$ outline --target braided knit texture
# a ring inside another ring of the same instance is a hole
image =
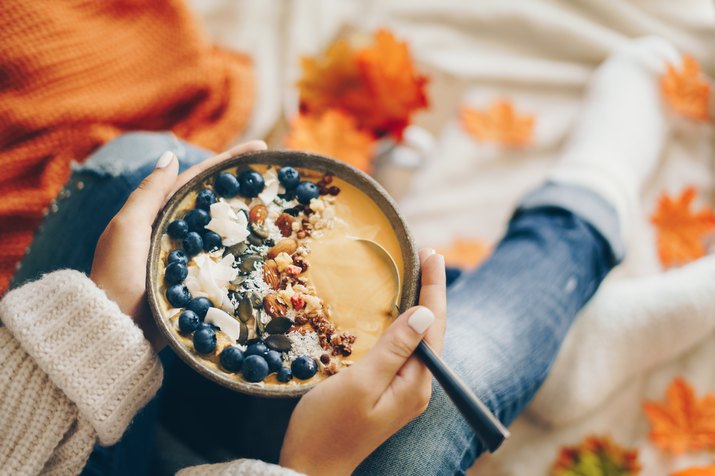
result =
[[[93,149],[123,132],[133,130],[171,130],[182,138],[210,149],[221,149],[240,133],[249,118],[253,95],[250,60],[246,56],[218,49],[207,42],[183,0],[105,0],[98,2],[71,0],[57,2],[3,0],[0,12],[0,174],[0,294],[4,291],[46,208],[67,180],[71,161],[82,161]]]
[[[80,415],[90,423],[101,444],[108,445],[115,443],[121,436],[135,414],[155,395],[162,382],[162,366],[138,327],[84,275],[76,271],[65,270],[55,272],[10,292],[0,303],[0,317],[8,330],[37,367],[33,369],[26,359],[21,359],[38,382],[55,386],[51,393],[61,393],[73,403]],[[14,381],[11,388],[28,396],[24,399],[31,402],[36,392],[25,387],[19,388]],[[33,414],[40,413],[39,409],[33,409]],[[17,359],[16,354],[12,354],[11,359]],[[8,372],[3,362],[3,372]],[[34,421],[35,415],[27,421]]]

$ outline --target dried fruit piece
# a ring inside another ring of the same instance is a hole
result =
[[[280,286],[280,275],[277,264],[274,260],[270,259],[265,262],[263,270],[263,274],[264,282],[270,286],[273,290],[278,290]]]
[[[262,204],[258,204],[250,209],[249,214],[249,220],[253,223],[261,225],[264,223],[268,215],[268,211],[266,206]]]
[[[274,293],[266,295],[263,300],[263,304],[265,312],[270,316],[274,318],[281,317],[285,317],[288,307],[285,303],[284,304],[278,295]]]
[[[281,233],[285,237],[289,237],[292,233],[292,225],[294,220],[293,216],[287,213],[281,213],[275,221],[275,225],[277,226]]]
[[[296,241],[289,238],[285,238],[278,242],[275,246],[268,250],[267,255],[270,260],[276,258],[279,254],[284,253],[291,255],[297,250],[298,245]]]
[[[290,298],[292,307],[296,310],[301,310],[305,307],[305,303],[301,296],[297,294],[295,294]]]

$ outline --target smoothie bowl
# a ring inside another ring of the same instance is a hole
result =
[[[147,273],[147,296],[155,321],[174,351],[191,367],[209,379],[236,391],[266,397],[295,397],[306,393],[312,386],[351,365],[369,351],[396,314],[417,303],[419,263],[414,242],[392,199],[373,179],[349,165],[318,155],[289,151],[262,151],[235,156],[199,174],[177,191],[158,216],[154,226]]]

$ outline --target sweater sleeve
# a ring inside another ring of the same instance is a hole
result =
[[[177,473],[177,476],[302,476],[303,473],[299,473],[287,468],[263,462],[259,460],[243,459],[237,460],[225,463],[195,466],[184,469]]]
[[[35,474],[40,471],[74,473],[81,469],[96,439],[108,446],[118,440],[135,415],[156,393],[162,381],[162,369],[159,361],[139,328],[82,273],[65,270],[52,273],[8,293],[0,302],[0,319],[6,327],[0,329],[0,435],[0,467],[18,467],[16,474]]]

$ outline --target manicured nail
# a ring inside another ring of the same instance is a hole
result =
[[[164,168],[170,164],[172,160],[176,157],[174,153],[171,151],[165,151],[160,157],[155,166],[157,169],[162,168]]]
[[[420,334],[424,334],[429,327],[431,326],[435,319],[435,317],[431,310],[425,307],[420,307],[412,313],[408,319],[408,324],[416,333]]]

